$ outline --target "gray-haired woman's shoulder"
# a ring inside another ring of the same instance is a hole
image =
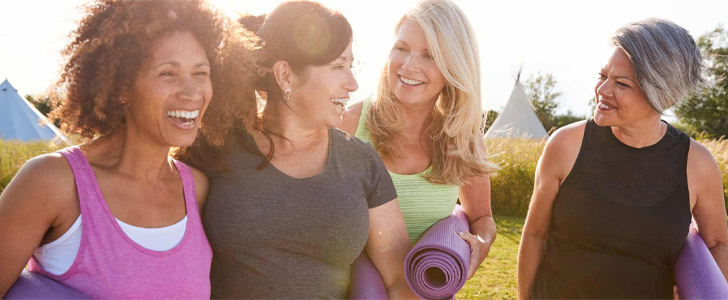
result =
[[[547,141],[547,145],[560,146],[580,145],[583,138],[587,122],[587,120],[583,120],[581,121],[575,122],[557,129],[554,133],[551,134]]]

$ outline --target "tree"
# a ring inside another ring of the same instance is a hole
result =
[[[48,117],[48,115],[52,109],[52,97],[48,95],[35,97],[31,95],[25,95],[25,97],[29,102],[35,106],[38,111],[46,117]],[[60,120],[55,119],[53,122],[55,126],[60,128]]]
[[[695,132],[703,132],[708,138],[718,138],[722,136],[728,136],[728,84],[724,81],[728,76],[728,32],[720,24],[715,30],[700,37],[697,42],[698,46],[705,55],[704,60],[707,70],[706,79],[716,84],[710,85],[698,93],[689,97],[682,104],[675,108],[675,113],[678,118],[679,122],[686,125]]]
[[[487,110],[489,111],[483,113],[485,121],[485,125],[483,129],[483,133],[487,132],[487,130],[491,127],[495,120],[499,115],[499,113],[493,110]]]
[[[530,76],[525,82],[525,89],[531,103],[534,107],[536,114],[546,130],[550,132],[552,128],[557,127],[556,116],[556,111],[560,104],[555,100],[563,93],[556,91],[556,80],[552,74],[547,73],[543,74],[539,72],[535,75]]]

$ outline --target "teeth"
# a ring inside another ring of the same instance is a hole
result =
[[[411,79],[401,76],[400,75],[400,79],[405,83],[409,85],[419,85],[423,83],[425,83],[424,82]]]
[[[336,104],[345,105],[348,101],[350,99],[346,98],[338,98],[334,99],[331,99],[332,102]]]
[[[189,111],[179,110],[176,110],[172,111],[167,111],[167,115],[171,117],[189,119],[196,119],[199,114],[199,110]]]
[[[599,108],[604,109],[610,109],[611,107],[606,105],[602,103],[600,103],[599,106]]]

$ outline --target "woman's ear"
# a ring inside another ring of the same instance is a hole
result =
[[[290,89],[292,86],[292,78],[293,73],[291,68],[287,61],[279,60],[274,63],[272,68],[273,74],[275,78],[277,83],[281,90]]]

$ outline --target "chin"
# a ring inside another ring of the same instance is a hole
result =
[[[609,117],[604,115],[599,112],[596,112],[593,117],[594,122],[598,125],[603,127],[606,126],[614,126],[612,118]]]

